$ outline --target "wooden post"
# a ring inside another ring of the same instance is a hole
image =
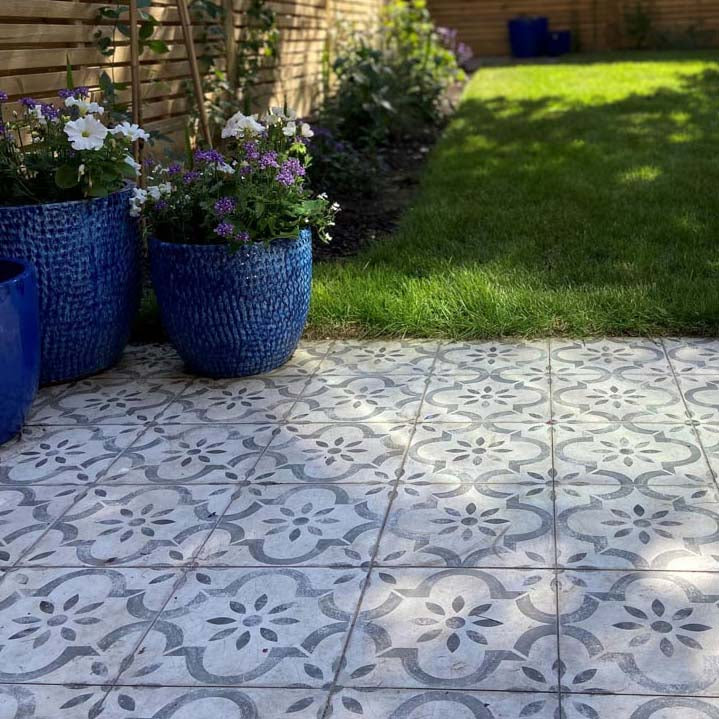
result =
[[[208,147],[212,148],[212,140],[207,115],[201,77],[193,40],[191,21],[188,7],[187,0],[177,0],[177,4],[188,56],[195,95],[196,100],[198,107],[201,130]]]
[[[141,125],[142,117],[141,97],[140,52],[138,15],[137,4],[136,0],[129,0],[129,7],[130,44],[131,58],[131,86],[132,118],[134,123]],[[138,141],[135,145],[134,152],[135,162],[142,162],[142,141]]]
[[[224,26],[226,50],[227,80],[233,94],[236,92],[237,80],[237,43],[235,33],[235,23],[234,0],[223,0],[224,18]]]

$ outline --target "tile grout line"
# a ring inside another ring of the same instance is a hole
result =
[[[702,456],[712,478],[715,487],[719,492],[719,478],[715,472],[710,460],[697,426],[690,423],[690,427],[700,449]],[[661,345],[670,368],[677,388],[685,408],[689,421],[693,421],[692,412],[686,400],[677,374],[666,347],[664,340],[660,338]]]
[[[438,341],[431,366],[425,377],[424,389],[412,426],[401,462],[398,468],[396,478],[392,483],[392,488],[382,524],[377,535],[367,568],[366,574],[348,630],[347,634],[338,658],[336,671],[330,684],[324,708],[317,719],[329,719],[333,697],[340,687],[339,679],[356,625],[365,596],[371,581],[376,559],[393,504],[397,494],[407,458],[412,444],[432,375],[434,371],[442,344]]]

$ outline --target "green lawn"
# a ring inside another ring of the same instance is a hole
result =
[[[486,337],[506,335],[719,333],[719,53],[665,53],[571,58],[561,63],[482,69],[471,80],[454,119],[432,155],[419,192],[395,236],[379,242],[351,260],[317,263],[310,331],[314,336],[379,335]]]

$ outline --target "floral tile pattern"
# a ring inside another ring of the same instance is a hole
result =
[[[460,719],[719,719],[719,340],[598,339],[521,342],[304,341],[288,364],[265,376],[216,381],[187,374],[176,352],[164,345],[131,346],[118,366],[97,377],[41,390],[25,431],[0,448],[0,719],[355,719],[423,719],[449,714]]]

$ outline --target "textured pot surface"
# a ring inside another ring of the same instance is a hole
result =
[[[40,303],[41,351],[40,384],[72,380],[101,371],[117,362],[129,338],[131,326],[139,305],[141,285],[141,252],[137,222],[130,217],[128,202],[131,190],[124,190],[103,198],[84,201],[0,208],[0,254],[25,259],[32,263],[37,273]]]
[[[231,253],[226,245],[196,245],[167,243],[156,240],[150,241],[150,259],[153,283],[155,287],[163,323],[171,341],[189,368],[196,373],[213,377],[245,376],[265,372],[284,364],[293,354],[305,326],[310,300],[312,268],[312,233],[305,229],[297,239],[273,241],[270,245],[251,244]]]
[[[0,258],[0,445],[20,431],[38,387],[40,358],[40,344],[38,291],[36,274],[32,265],[23,261]]]

